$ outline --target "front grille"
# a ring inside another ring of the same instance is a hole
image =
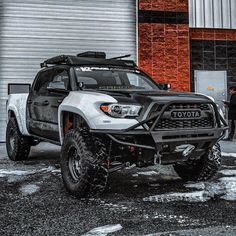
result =
[[[203,111],[206,111],[211,109],[209,104],[173,104],[169,106],[168,106],[166,110],[166,111],[170,111],[174,109],[199,109]]]
[[[172,104],[167,107],[162,116],[154,128],[154,130],[159,130],[166,129],[170,130],[175,129],[181,129],[202,128],[210,128],[214,127],[215,123],[214,118],[212,105],[208,104],[192,103],[183,104],[175,103],[177,104]],[[201,118],[192,119],[194,118],[175,119],[171,118],[171,115],[170,115],[173,110],[176,111],[182,111],[187,110],[185,111],[197,110],[195,109],[201,110],[202,114]],[[151,118],[159,114],[162,109],[164,105],[159,105],[155,104],[151,110],[149,114],[149,118]],[[151,127],[155,120],[151,120],[146,124],[150,127]]]
[[[201,118],[203,119],[193,120],[178,120],[162,119],[159,121],[155,128],[155,130],[160,129],[181,129],[198,128],[209,128],[213,127],[213,119],[209,118]]]

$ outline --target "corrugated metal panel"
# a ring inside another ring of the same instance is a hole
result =
[[[190,27],[201,28],[210,28],[231,29],[236,29],[236,0],[189,0],[189,5]]]
[[[5,109],[5,105],[7,97],[7,84],[14,82],[31,83],[35,75],[39,69],[39,63],[48,58],[60,54],[76,54],[87,50],[106,51],[108,57],[117,56],[127,54],[132,54],[132,59],[136,60],[136,0],[94,0],[90,1],[84,0],[43,0],[39,1],[27,0],[4,0],[0,2],[0,97],[1,101],[0,109]],[[0,141],[4,141],[5,133],[2,129],[4,118],[6,114],[1,114],[0,123]]]
[[[189,0],[189,25],[191,26],[196,24],[195,21],[195,16],[196,10],[195,11],[195,6],[194,2],[195,4],[194,0]]]
[[[199,15],[196,15],[196,19],[194,20],[196,20],[196,24],[199,25],[203,25],[204,23],[204,0],[198,0],[198,2],[197,0],[195,4],[196,8],[196,13]]]
[[[231,20],[232,28],[236,29],[236,1],[231,1]]]
[[[214,19],[213,17],[214,21],[213,28],[215,27],[216,28],[221,28],[223,27],[222,20],[222,1],[220,0],[213,0],[213,3],[212,1],[214,11],[212,12]]]
[[[212,0],[205,0],[205,23],[207,28],[213,28],[213,24],[214,26],[213,21],[214,23],[213,16],[213,9]]]

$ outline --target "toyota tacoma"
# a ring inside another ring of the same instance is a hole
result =
[[[138,167],[144,167],[157,164],[172,165],[179,176],[184,180],[201,181],[211,179],[216,173],[220,166],[221,156],[219,141],[224,135],[228,125],[218,111],[217,105],[209,98],[203,95],[191,93],[178,93],[165,90],[138,67],[132,60],[123,59],[127,56],[107,59],[104,52],[86,52],[73,56],[65,55],[53,57],[41,63],[42,69],[38,72],[28,94],[10,94],[7,103],[8,121],[6,135],[6,145],[9,158],[14,161],[20,161],[28,158],[31,147],[41,141],[45,141],[61,145],[61,157],[60,161],[62,177],[65,187],[71,194],[80,198],[103,192],[106,186],[109,173],[130,165],[134,164]]]

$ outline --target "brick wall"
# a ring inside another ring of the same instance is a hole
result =
[[[188,0],[139,0],[139,7],[139,67],[152,76],[158,83],[171,83],[173,89],[179,91],[190,91],[190,53],[189,36],[188,13]]]

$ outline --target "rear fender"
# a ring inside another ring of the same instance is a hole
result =
[[[11,94],[13,95],[9,95],[7,106],[8,121],[12,116],[13,113],[15,117],[16,118],[19,129],[21,133],[22,134],[27,136],[31,136],[30,135],[27,129],[26,122],[26,114],[27,102],[28,94]]]

